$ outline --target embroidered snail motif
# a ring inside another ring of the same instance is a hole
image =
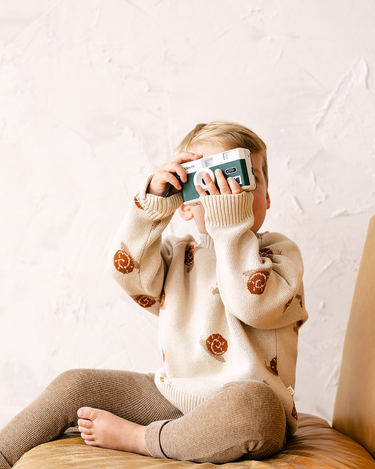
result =
[[[142,210],[144,210],[144,209],[140,203],[139,202],[137,198],[135,196],[134,198],[134,202],[137,207],[138,208]]]
[[[270,366],[269,367],[266,363],[266,369],[273,374],[277,376],[279,375],[277,365],[277,358],[275,355],[270,362]]]
[[[194,246],[192,245],[190,245],[188,249],[185,252],[185,262],[184,260],[185,265],[189,266],[193,265],[194,261]]]
[[[267,248],[263,248],[261,249],[260,249],[259,253],[261,257],[266,257],[271,259],[272,260],[273,255],[273,251],[271,249]]]
[[[163,377],[160,377],[160,381],[165,385],[166,385],[170,387],[172,386],[171,383],[172,382],[168,379]]]
[[[293,297],[285,304],[283,313],[287,312],[286,311],[289,307],[293,301],[294,299],[294,297]]]
[[[228,349],[228,343],[226,339],[219,334],[212,334],[206,341],[206,345],[208,350],[214,355],[223,355]]]
[[[124,243],[121,243],[121,249],[116,252],[114,256],[114,265],[117,271],[123,274],[128,274],[133,272],[134,268],[139,268],[139,264],[134,261],[127,247]]]
[[[298,294],[294,297],[293,297],[285,304],[283,313],[285,313],[285,312],[291,304],[295,298],[297,301],[298,299],[300,307],[303,308],[303,299],[302,295]]]
[[[166,294],[165,290],[163,290],[160,302],[160,308],[163,309],[165,308],[166,304]]]
[[[247,286],[248,289],[251,294],[261,295],[264,291],[266,287],[267,282],[270,275],[270,272],[267,270],[263,270],[261,271],[249,272],[244,272],[244,275],[250,275],[248,279]]]
[[[144,295],[139,295],[137,296],[132,296],[132,299],[140,306],[144,308],[148,308],[152,306],[156,303],[156,299],[155,298]]]
[[[185,252],[185,258],[184,262],[187,267],[188,267],[187,270],[188,274],[193,269],[194,265],[194,257],[196,253],[200,248],[193,245],[189,245]]]
[[[202,337],[200,340],[200,344],[212,357],[221,362],[225,362],[223,355],[227,352],[228,348],[228,343],[226,339],[222,335],[218,334],[211,334],[205,341]]]
[[[297,422],[298,420],[298,415],[295,405],[294,401],[293,403],[292,416]]]
[[[303,299],[302,295],[298,295],[300,294],[296,295],[296,299],[299,300],[300,304],[300,307],[303,308]]]
[[[302,326],[304,322],[303,320],[298,320],[300,321],[297,321],[295,326],[293,328],[294,332],[298,335],[300,327]]]

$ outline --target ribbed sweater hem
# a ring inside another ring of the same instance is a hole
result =
[[[199,405],[205,401],[205,398],[197,395],[186,393],[167,384],[163,383],[160,379],[156,379],[155,383],[159,390],[168,401],[169,401],[184,414],[189,413]]]

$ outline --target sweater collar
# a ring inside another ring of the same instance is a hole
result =
[[[212,237],[210,235],[201,233],[200,236],[200,241],[201,239],[200,245],[202,248],[213,249],[214,249],[214,241]]]

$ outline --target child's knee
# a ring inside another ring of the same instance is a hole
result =
[[[241,426],[250,430],[253,436],[255,428],[265,439],[269,437],[274,438],[276,434],[283,442],[285,433],[286,423],[285,411],[282,402],[270,386],[262,382],[253,380],[246,380],[229,383],[223,387],[221,391],[227,394],[226,400],[230,406],[230,413],[236,414],[237,424],[241,422]]]
[[[286,420],[284,407],[281,401],[271,387],[264,383],[259,381],[248,380],[229,383],[222,388],[221,393],[226,393],[225,400],[229,407],[222,411],[228,411],[232,414],[233,429],[238,435],[238,440],[243,446],[243,454],[247,454],[248,459],[263,459],[271,456],[282,449],[285,442],[286,424]]]
[[[91,370],[81,369],[72,369],[63,372],[54,379],[51,383],[47,389],[49,389],[55,393],[64,393],[67,398],[73,395],[81,395],[87,392],[90,388],[90,382],[92,381],[92,377],[90,375]]]

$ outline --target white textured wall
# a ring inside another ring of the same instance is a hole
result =
[[[126,297],[104,269],[108,246],[127,209],[130,198],[141,180],[168,159],[177,143],[198,121],[221,119],[238,121],[254,129],[268,143],[272,205],[264,228],[283,232],[297,241],[304,255],[306,296],[310,319],[301,332],[296,402],[300,410],[331,418],[350,303],[369,218],[374,213],[375,43],[375,3],[370,0],[203,0],[60,0],[0,0],[0,427],[29,402],[60,372],[74,367],[119,368],[153,372],[160,364],[157,348],[157,321]],[[171,230],[178,233],[195,227],[174,219]]]

